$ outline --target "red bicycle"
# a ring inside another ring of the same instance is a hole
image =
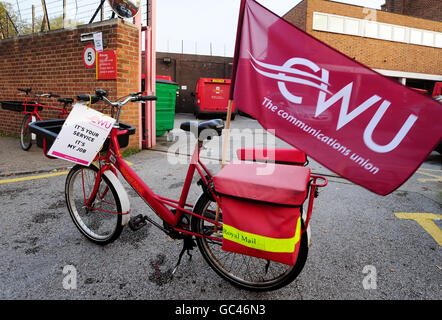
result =
[[[305,189],[309,191],[308,211],[303,214],[298,258],[293,266],[285,264],[222,250],[223,234],[223,213],[220,208],[219,197],[214,188],[213,182],[214,176],[202,162],[199,156],[205,142],[215,136],[221,136],[224,125],[223,120],[217,119],[195,124],[187,122],[181,124],[182,130],[195,132],[198,139],[179,199],[173,200],[154,193],[123,159],[120,148],[126,146],[128,134],[132,134],[130,127],[119,122],[121,109],[126,103],[152,100],[156,100],[156,96],[142,96],[138,93],[133,94],[121,101],[111,102],[106,98],[107,92],[97,89],[95,96],[83,95],[78,96],[79,100],[94,103],[102,100],[113,108],[117,108],[116,123],[102,149],[91,166],[75,165],[70,171],[66,179],[65,188],[66,203],[71,217],[78,230],[90,241],[102,245],[110,243],[117,239],[126,225],[137,231],[149,221],[172,238],[183,240],[183,247],[173,273],[180,263],[182,255],[197,246],[205,260],[216,273],[235,285],[248,290],[261,291],[275,290],[292,282],[301,271],[306,261],[308,250],[308,236],[307,227],[313,207],[313,202],[318,188],[327,185],[327,179],[313,174]],[[130,205],[128,196],[118,177],[120,174],[144,201],[164,221],[161,225],[147,216],[140,215],[130,218]],[[187,203],[188,196],[195,171],[200,175],[198,184],[203,190],[195,205]],[[54,140],[62,124],[59,120],[58,129],[54,129],[54,124],[45,126],[48,130],[39,130],[36,122],[31,128],[37,133],[52,131],[52,136],[46,135],[48,140]],[[318,184],[317,179],[322,179],[324,183]]]
[[[24,101],[2,101],[2,108],[8,110],[16,111],[24,113],[24,115],[20,129],[20,145],[22,149],[26,151],[31,148],[33,138],[31,133],[29,130],[29,123],[43,120],[39,113],[44,108],[56,110],[60,111],[59,118],[62,119],[67,117],[69,113],[67,109],[68,106],[73,103],[73,99],[69,98],[62,98],[58,95],[50,93],[36,94],[32,94],[32,98],[30,95],[32,93],[32,89],[17,89],[28,96]],[[52,106],[43,104],[40,103],[40,99],[45,97],[50,98],[59,98],[58,101],[63,103],[63,107]]]

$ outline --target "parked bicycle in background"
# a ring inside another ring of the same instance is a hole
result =
[[[2,107],[3,109],[17,112],[25,113],[21,123],[20,132],[20,145],[22,149],[26,151],[30,149],[32,145],[33,135],[29,130],[29,123],[43,120],[39,112],[46,109],[59,111],[58,118],[62,119],[67,117],[69,113],[67,108],[75,101],[71,98],[60,98],[60,95],[49,93],[37,94],[33,93],[31,88],[25,89],[17,88],[21,93],[26,95],[26,98],[22,101],[1,101]],[[54,106],[40,103],[40,98],[58,98],[58,102],[62,103],[63,107]]]

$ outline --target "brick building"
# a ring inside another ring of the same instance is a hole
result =
[[[385,4],[381,8],[382,11],[385,11],[399,14],[406,15],[439,21],[442,21],[442,1],[438,0],[386,0]]]
[[[341,52],[386,76],[394,78],[408,86],[424,89],[430,92],[437,81],[442,81],[442,22],[404,15],[411,11],[418,15],[417,4],[433,3],[432,10],[440,11],[432,14],[433,18],[441,14],[442,10],[435,10],[442,5],[441,0],[429,1],[387,1],[383,11],[329,1],[321,0],[304,0],[282,17],[322,41],[335,48]],[[393,3],[395,12],[399,10],[403,14],[391,12]],[[414,5],[403,6],[414,2]]]

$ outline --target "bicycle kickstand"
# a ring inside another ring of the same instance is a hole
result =
[[[190,252],[196,245],[194,241],[190,235],[189,237],[185,237],[183,243],[183,247],[179,255],[179,259],[172,272],[172,276],[173,276],[181,262],[183,254],[187,251],[187,255],[189,256],[189,260],[193,259],[192,258],[192,254]]]

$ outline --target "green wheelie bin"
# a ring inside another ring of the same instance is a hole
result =
[[[156,79],[156,94],[157,98],[156,105],[156,136],[160,136],[173,129],[174,127],[174,123],[176,100],[176,93],[179,88],[176,82],[170,80],[160,79]]]

